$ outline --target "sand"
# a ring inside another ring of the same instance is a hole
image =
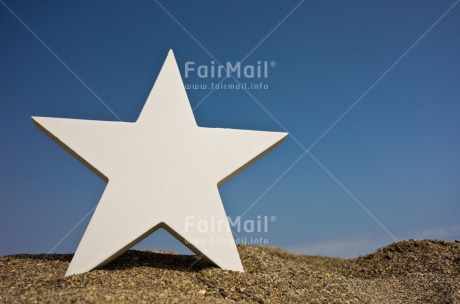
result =
[[[67,254],[16,255],[0,257],[0,303],[82,303],[222,303],[231,302],[256,303],[460,303],[460,243],[431,240],[411,240],[391,244],[378,250],[374,253],[354,259],[344,259],[292,254],[279,249],[245,245],[237,246],[246,272],[240,273],[221,270],[194,256],[179,255],[168,252],[130,250],[109,265],[85,274],[63,277],[73,255]]]

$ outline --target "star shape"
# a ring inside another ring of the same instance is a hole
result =
[[[42,117],[32,117],[37,127],[103,179],[107,185],[67,271],[66,276],[86,272],[110,262],[159,228],[164,228],[195,253],[224,269],[238,271],[244,271],[218,191],[218,186],[229,179],[283,141],[288,133],[199,127],[196,123],[180,74],[174,55],[171,49],[138,119],[135,123]]]

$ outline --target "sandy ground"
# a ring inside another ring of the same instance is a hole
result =
[[[372,254],[354,259],[343,259],[312,256],[296,255],[274,248],[240,245],[238,249],[246,272],[240,273],[221,270],[194,256],[177,255],[173,253],[133,250],[129,251],[107,266],[89,273],[67,277],[63,276],[73,255],[14,255],[0,258],[0,303],[77,303],[81,302],[102,303],[177,303],[223,303],[228,302],[273,303],[460,303],[460,243],[431,240],[412,240],[395,243],[382,248]]]

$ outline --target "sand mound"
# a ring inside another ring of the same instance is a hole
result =
[[[161,252],[133,250],[129,251],[106,267],[85,274],[63,277],[72,255],[14,255],[0,258],[0,302],[41,302],[54,303],[73,302],[116,303],[125,302],[141,303],[164,302],[221,303],[228,302],[283,303],[287,302],[312,303],[460,303],[460,244],[433,240],[409,241],[397,242],[368,255],[352,260],[323,257],[296,255],[274,248],[240,245],[238,249],[246,272],[242,273],[221,270],[195,257]]]

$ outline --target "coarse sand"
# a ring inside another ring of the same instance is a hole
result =
[[[432,240],[410,240],[391,244],[371,254],[353,259],[345,259],[292,254],[276,248],[242,245],[238,248],[245,272],[241,273],[222,270],[194,256],[180,255],[169,252],[130,250],[105,267],[83,274],[63,277],[73,255],[63,254],[16,255],[0,257],[0,302],[5,303],[215,303],[237,302],[246,303],[460,303],[460,243]]]

